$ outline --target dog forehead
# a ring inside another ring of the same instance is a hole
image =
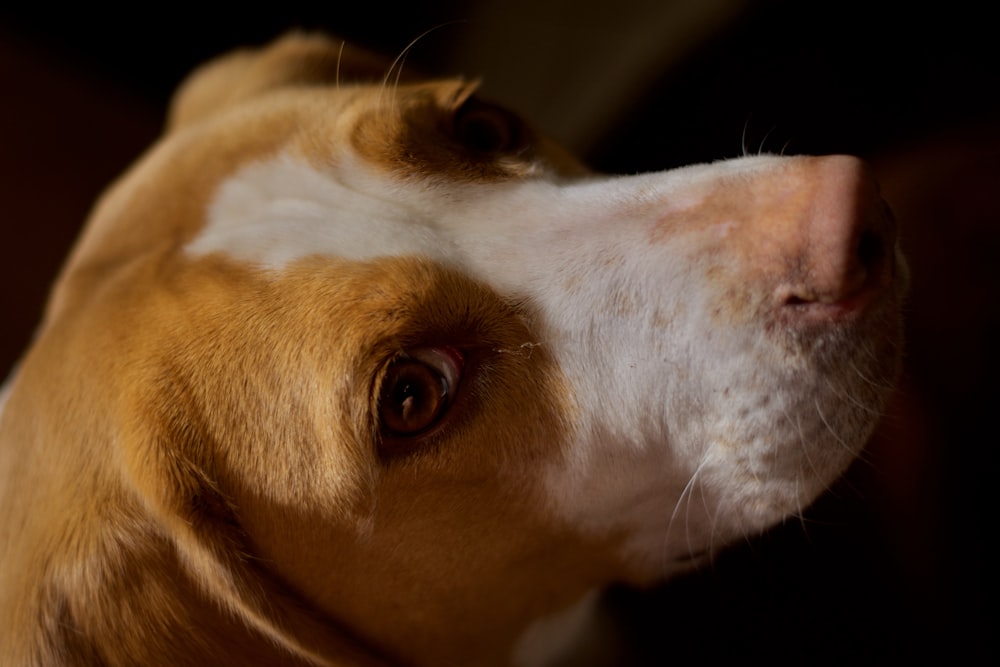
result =
[[[286,157],[250,165],[240,170],[221,184],[207,210],[205,226],[187,248],[190,257],[218,253],[263,269],[278,270],[299,259],[309,256],[324,255],[347,259],[356,259],[427,252],[436,246],[429,229],[419,224],[405,224],[416,214],[388,196],[371,196],[300,161]]]

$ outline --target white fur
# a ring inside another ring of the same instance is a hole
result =
[[[762,156],[657,174],[589,180],[564,184],[541,177],[448,189],[432,182],[394,182],[346,159],[324,173],[286,156],[247,166],[227,181],[216,194],[205,229],[187,248],[192,257],[219,252],[275,272],[303,257],[320,254],[358,260],[398,254],[420,255],[461,269],[506,296],[530,301],[542,319],[535,324],[539,343],[556,359],[574,394],[579,417],[568,456],[544,472],[552,511],[585,531],[601,533],[625,527],[630,537],[624,548],[652,577],[683,567],[689,558],[801,509],[857,452],[843,445],[828,424],[849,421],[849,397],[860,376],[848,370],[831,380],[811,370],[813,358],[765,333],[762,323],[741,315],[720,323],[711,308],[719,298],[704,276],[711,267],[704,251],[721,245],[737,221],[722,219],[698,231],[679,230],[667,240],[654,242],[654,230],[667,214],[698,206],[714,181],[777,167],[783,158]],[[865,368],[865,351],[859,351],[842,366]]]

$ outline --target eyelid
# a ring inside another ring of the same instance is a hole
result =
[[[424,363],[441,372],[447,381],[451,392],[455,391],[459,383],[464,365],[464,357],[457,349],[450,346],[419,348],[408,353],[404,356]]]

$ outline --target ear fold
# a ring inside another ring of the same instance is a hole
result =
[[[174,97],[168,116],[168,131],[202,119],[269,90],[296,85],[347,83],[361,81],[380,81],[392,66],[388,59],[347,43],[324,35],[295,32],[287,34],[261,49],[244,49],[225,55],[198,68],[183,82]]]

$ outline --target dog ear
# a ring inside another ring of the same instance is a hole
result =
[[[167,131],[192,123],[268,91],[289,86],[382,81],[392,66],[392,61],[364,49],[324,35],[292,32],[259,49],[244,49],[227,54],[196,69],[181,85],[174,97],[168,115]]]

